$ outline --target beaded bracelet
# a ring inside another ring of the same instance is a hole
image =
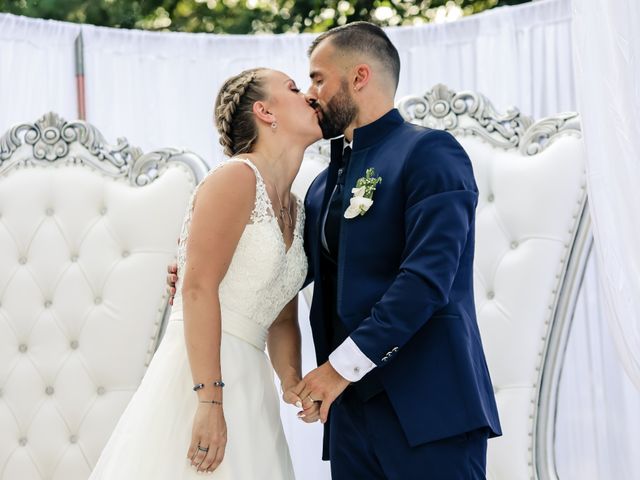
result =
[[[223,388],[225,385],[225,383],[221,380],[219,381],[215,381],[211,384],[215,387]],[[201,383],[197,383],[199,384],[194,385],[193,390],[196,391],[205,388],[205,384]]]
[[[199,403],[213,404],[218,405],[222,405],[222,403],[221,401],[211,400],[201,400]]]

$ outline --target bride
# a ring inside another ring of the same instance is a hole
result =
[[[274,369],[281,383],[285,401],[301,408],[303,403],[294,390],[301,378],[300,335],[297,319],[297,295],[308,269],[302,242],[304,216],[303,203],[289,192],[299,169],[305,148],[322,137],[316,114],[292,80],[280,71],[253,68],[233,77],[224,84],[216,100],[215,116],[221,143],[230,159],[215,167],[198,186],[187,209],[178,248],[178,278],[177,293],[165,335],[139,387],[119,421],[91,475],[90,480],[172,480],[200,478],[200,472],[211,472],[215,480],[294,479],[293,470],[279,415],[279,402],[273,380]],[[307,402],[298,415],[307,423],[318,420],[318,404]]]

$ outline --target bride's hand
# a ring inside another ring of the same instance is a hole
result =
[[[217,404],[200,403],[196,412],[193,425],[191,443],[188,452],[187,458],[191,460],[191,465],[199,472],[213,472],[220,464],[224,457],[227,440],[227,429],[222,406]]]
[[[295,406],[302,409],[296,416],[306,423],[312,423],[319,420],[320,402],[314,402],[307,399],[304,401],[299,397],[300,391],[297,390],[302,390],[300,379],[292,379],[289,381],[282,384],[283,398],[284,402]]]

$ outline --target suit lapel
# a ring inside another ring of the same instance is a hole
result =
[[[342,304],[343,279],[345,275],[347,260],[349,256],[348,248],[349,240],[350,222],[358,221],[358,217],[351,219],[342,219],[342,225],[340,230],[339,243],[339,253],[337,275],[337,308],[338,312],[343,311]],[[344,184],[345,192],[343,200],[342,211],[345,211],[350,202],[351,194],[351,189],[355,187],[358,178],[363,176],[364,167],[367,154],[367,149],[357,151],[353,149],[347,170]]]

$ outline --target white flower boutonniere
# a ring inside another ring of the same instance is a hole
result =
[[[365,173],[365,177],[359,178],[356,183],[356,187],[351,190],[353,195],[350,200],[350,204],[344,213],[344,218],[351,219],[359,215],[363,215],[369,210],[373,203],[373,195],[376,189],[377,184],[382,182],[382,178],[379,176],[375,177],[375,168],[368,168]]]

